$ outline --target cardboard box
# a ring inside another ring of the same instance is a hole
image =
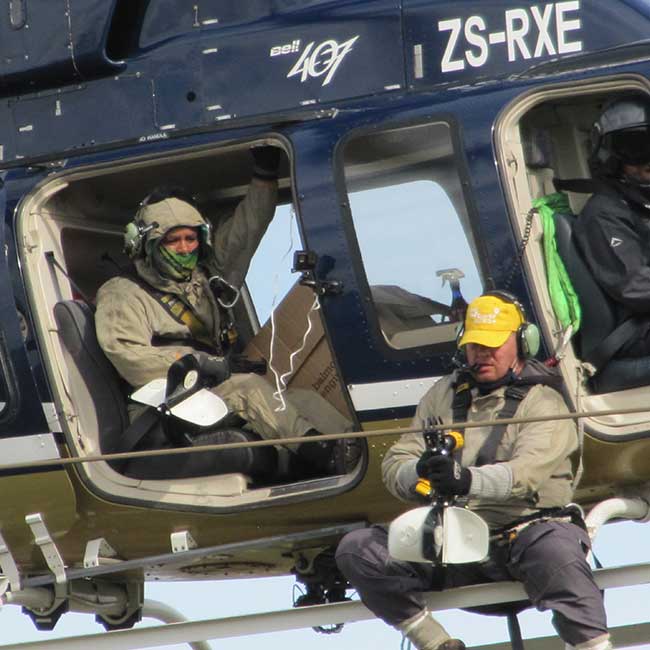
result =
[[[344,396],[340,381],[328,343],[324,335],[320,311],[310,311],[314,301],[314,294],[311,289],[296,284],[275,309],[275,338],[273,346],[273,366],[280,375],[289,371],[291,354],[300,347],[308,327],[308,313],[310,313],[312,328],[306,340],[303,350],[294,356],[293,371],[286,381],[287,388],[300,388],[315,391],[347,418],[351,420],[351,414]],[[245,347],[244,354],[249,358],[270,360],[271,325],[270,318]],[[266,378],[275,387],[275,378],[269,367]]]

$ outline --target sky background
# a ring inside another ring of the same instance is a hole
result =
[[[443,287],[434,272],[440,268],[459,267],[467,274],[463,284],[466,299],[470,300],[480,292],[480,280],[475,266],[468,257],[468,248],[461,229],[451,218],[434,229],[421,218],[421,206],[429,206],[440,197],[430,194],[430,188],[404,193],[397,203],[410,221],[400,218],[400,228],[395,231],[396,205],[394,190],[390,202],[385,194],[377,193],[355,211],[362,251],[372,283],[393,282],[426,296],[449,303],[449,287]],[[145,598],[166,602],[192,621],[288,609],[293,605],[293,577],[211,582],[152,583],[146,585]],[[211,642],[214,650],[282,650],[307,647],[314,650],[364,650],[372,646],[378,649],[400,648],[401,635],[378,620],[346,625],[340,634],[325,636],[308,629],[274,634],[260,634]],[[298,277],[290,273],[294,250],[302,247],[288,207],[281,207],[251,267],[248,281],[262,322]],[[605,525],[595,543],[596,554],[605,567],[646,562],[650,553],[650,526],[633,522]],[[65,614],[52,633],[38,632],[16,606],[6,606],[0,610],[0,644],[104,632],[91,615]],[[507,641],[506,619],[446,610],[436,615],[452,636],[462,638],[468,646]],[[610,626],[647,622],[650,618],[650,586],[611,590],[605,595]],[[520,615],[524,637],[553,635],[549,614],[529,610]],[[390,237],[394,254],[386,265],[385,232],[396,233]],[[165,650],[179,650],[189,645],[167,645]],[[449,212],[439,211],[440,220],[450,216]],[[146,620],[138,625],[155,625],[156,621]],[[401,260],[396,254],[405,251]]]

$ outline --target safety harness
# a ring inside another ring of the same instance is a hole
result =
[[[541,509],[536,512],[517,519],[506,526],[493,530],[490,536],[490,540],[498,546],[512,544],[523,531],[532,525],[547,522],[555,522],[572,523],[587,531],[583,510],[578,504],[572,503],[562,507],[549,508]]]
[[[191,334],[191,339],[183,340],[185,344],[218,356],[224,356],[237,340],[237,333],[229,313],[217,302],[221,324],[218,342],[213,338],[204,323],[179,296],[161,291],[144,282],[138,277],[128,276],[135,282],[163,308],[175,321],[186,326]],[[161,345],[170,344],[171,339],[159,338],[151,342],[155,345]]]
[[[556,371],[535,360],[527,361],[524,373],[506,386],[504,395],[505,403],[502,409],[496,416],[497,420],[513,418],[520,404],[534,385],[546,385],[558,390],[561,384],[561,378]],[[454,395],[452,403],[452,418],[454,423],[461,422],[466,422],[472,399],[471,390],[476,384],[469,373],[461,373],[454,385]],[[494,463],[496,459],[496,452],[507,428],[507,424],[498,424],[493,426],[479,451],[475,465],[480,466]]]
[[[502,420],[513,418],[521,403],[531,389],[537,385],[545,385],[559,391],[562,381],[557,369],[551,368],[536,360],[531,360],[526,363],[524,374],[506,386],[504,393],[505,403],[495,419]],[[493,531],[491,539],[498,544],[510,544],[528,526],[546,521],[558,521],[571,522],[585,528],[581,508],[574,503],[566,506],[540,509],[536,512],[517,519],[506,526]],[[471,389],[476,384],[469,373],[461,373],[454,385],[454,397],[452,403],[452,418],[454,423],[466,422],[472,399]],[[496,453],[508,426],[504,423],[493,426],[479,451],[475,466],[492,464],[496,462]],[[462,427],[459,431],[464,434]]]
[[[505,433],[507,424],[498,424],[493,426],[479,451],[475,465],[480,466],[494,463],[496,459],[496,451]],[[496,419],[508,419],[513,417],[520,404],[534,384],[524,384],[520,385],[509,385],[504,392],[505,402],[503,409],[498,413]],[[465,381],[456,388],[452,405],[453,422],[466,422],[471,402],[471,384]],[[464,430],[461,429],[460,433],[464,434]]]

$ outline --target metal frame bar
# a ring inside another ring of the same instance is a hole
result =
[[[133,650],[176,643],[194,643],[210,639],[221,639],[284,631],[321,625],[330,625],[363,621],[373,619],[374,615],[358,600],[340,603],[226,618],[182,623],[174,623],[161,626],[50,640],[0,646],[4,650],[86,650],[89,646],[96,650]],[[462,587],[429,594],[427,598],[429,607],[434,611],[527,599],[522,585],[515,581]],[[650,583],[650,563],[594,570],[595,579],[601,589],[616,588]],[[650,633],[650,623],[613,628],[612,632],[617,648],[645,644]],[[526,640],[527,650],[549,650],[557,647],[557,638],[553,637]],[[495,644],[488,646],[482,646],[475,650],[505,650],[510,644]]]
[[[614,648],[628,648],[647,645],[648,639],[650,636],[650,623],[644,623],[616,627],[609,630]],[[558,650],[558,638],[554,636],[525,639],[525,644],[526,650]],[[473,646],[471,650],[511,650],[511,646],[510,642],[505,642],[501,643],[489,644],[481,646]]]
[[[204,558],[215,554],[241,552],[270,547],[275,545],[284,547],[293,543],[300,543],[332,536],[338,539],[345,534],[354,530],[366,527],[365,521],[350,524],[346,524],[285,535],[274,536],[247,541],[193,549],[122,561],[118,561],[114,563],[85,568],[76,568],[68,569],[65,573],[67,580],[93,577],[137,569],[144,569],[153,565],[179,565]],[[56,580],[52,573],[43,575],[24,578],[22,585],[23,589],[53,584]]]

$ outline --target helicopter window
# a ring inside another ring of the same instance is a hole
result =
[[[303,248],[292,204],[277,205],[275,214],[252,260],[245,280],[254,309],[248,310],[257,316],[255,335],[247,343],[243,353],[253,358],[265,358],[268,362],[267,379],[279,389],[284,382],[292,388],[308,389],[301,393],[311,399],[308,395],[318,393],[345,417],[351,417],[334,364],[332,353],[326,340],[317,301],[312,290],[299,284],[296,275],[291,269],[295,250]],[[305,409],[316,408],[307,401]]]
[[[454,339],[457,325],[464,312],[465,301],[481,293],[482,287],[473,241],[448,124],[435,124],[387,131],[355,138],[345,146],[345,171],[353,223],[367,280],[382,333],[391,347],[406,348],[447,342]]]
[[[289,291],[296,281],[296,277],[291,271],[293,255],[296,250],[302,247],[293,206],[285,204],[277,207],[273,218],[252,259],[246,279],[247,286],[250,293],[257,317],[261,323],[266,322],[274,308]]]

